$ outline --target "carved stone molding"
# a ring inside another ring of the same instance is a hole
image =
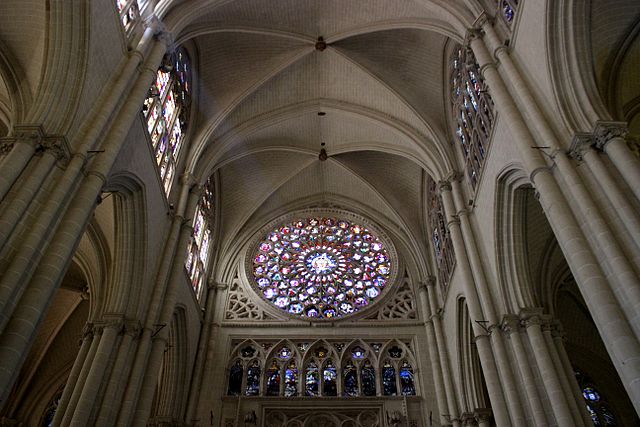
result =
[[[61,136],[48,136],[43,138],[41,144],[43,150],[51,152],[57,159],[57,160],[65,163],[69,161],[71,157],[70,149],[67,141],[65,137]]]
[[[521,326],[520,324],[520,320],[517,316],[513,315],[504,315],[503,320],[499,326],[502,331],[507,335],[512,335],[510,334],[519,332]]]
[[[598,121],[595,127],[593,133],[595,140],[596,147],[600,150],[604,151],[607,144],[608,143],[615,138],[623,138],[627,135],[628,131],[626,122],[604,121]]]
[[[594,142],[594,138],[592,134],[586,133],[577,133],[573,138],[570,148],[567,154],[572,158],[579,161],[582,161],[585,153],[592,149]]]
[[[492,413],[491,409],[485,408],[476,408],[474,412],[475,417],[478,423],[487,422],[491,420]]]

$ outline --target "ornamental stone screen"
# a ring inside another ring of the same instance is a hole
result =
[[[355,218],[336,216],[309,216],[288,221],[284,221],[262,233],[256,245],[252,248],[248,264],[250,280],[257,291],[265,300],[292,316],[313,320],[326,320],[346,317],[362,310],[379,300],[394,279],[396,268],[395,252],[385,237]]]

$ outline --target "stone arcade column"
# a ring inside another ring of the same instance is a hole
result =
[[[640,344],[624,314],[596,258],[590,249],[589,243],[582,232],[549,167],[538,150],[534,149],[537,145],[525,123],[523,118],[502,80],[480,35],[476,32],[472,35],[471,46],[476,56],[498,111],[508,123],[521,156],[525,169],[531,175],[531,181],[540,195],[541,204],[584,298],[628,393],[637,411],[640,412]]]
[[[524,420],[516,416],[517,410],[512,413],[515,422],[511,423],[510,414],[505,403],[513,405],[513,399],[505,399],[501,385],[493,353],[489,342],[489,338],[475,321],[485,319],[478,298],[463,239],[460,228],[460,221],[456,213],[451,192],[451,184],[445,182],[440,185],[440,189],[448,228],[450,232],[456,258],[456,270],[460,270],[461,277],[472,323],[473,330],[485,380],[496,421],[499,426],[520,425],[525,425]]]
[[[3,138],[0,142],[0,152],[5,154],[0,160],[0,170],[2,170],[2,174],[0,174],[0,201],[2,201],[11,187],[27,165],[30,160],[35,153],[40,141],[42,137],[42,130],[37,126],[24,126],[13,130],[13,135],[8,137]]]
[[[637,247],[640,248],[640,217],[634,206],[629,202],[628,195],[624,194],[602,160],[599,154],[594,147],[595,139],[591,134],[578,134],[573,139],[570,152],[570,156],[574,158],[578,161],[584,161],[603,191],[605,195],[618,214],[622,223]],[[635,187],[639,187],[636,183]]]
[[[479,408],[475,410],[474,414],[479,427],[490,427],[491,415],[491,409],[481,408]]]
[[[437,299],[435,289],[435,281],[429,281],[427,284],[427,298],[429,305],[429,319],[433,325],[436,347],[438,351],[438,357],[442,371],[443,382],[449,414],[444,414],[444,418],[452,425],[458,427],[462,424],[459,416],[459,411],[456,397],[458,393],[455,388],[454,382],[449,363],[449,359],[447,349],[447,345],[444,338],[440,314],[436,303]]]
[[[640,165],[640,161],[629,149],[624,139],[627,132],[626,123],[606,121],[601,121],[596,124],[594,133],[596,138],[596,147],[607,154],[625,180],[627,184],[635,195],[636,199],[640,201]]]
[[[24,358],[35,336],[39,324],[46,313],[49,304],[63,277],[68,264],[95,208],[97,198],[101,191],[110,170],[124,142],[127,133],[137,115],[166,49],[166,40],[157,39],[151,47],[144,66],[117,115],[101,147],[104,151],[94,158],[87,169],[82,173],[87,153],[74,153],[67,168],[38,219],[31,232],[12,261],[3,279],[3,285],[13,288],[19,283],[28,282],[27,287],[0,337],[0,359],[4,361],[0,369],[0,398],[4,399],[9,392]],[[69,195],[74,195],[70,205],[64,212],[64,216],[53,234],[50,228],[53,220],[61,215],[60,208]],[[77,191],[71,189],[80,181]],[[48,245],[43,245],[44,240],[52,242]],[[37,263],[35,271],[30,267]]]
[[[435,286],[435,277],[429,276],[426,283],[420,283],[419,288],[419,296],[421,311],[425,319],[425,327],[427,334],[427,338],[429,350],[429,355],[434,382],[438,407],[440,414],[440,420],[443,425],[447,423],[444,411],[446,410],[447,406],[444,387],[443,376],[437,343],[434,330],[435,328],[433,320],[431,318],[432,315],[429,302],[428,287]]]

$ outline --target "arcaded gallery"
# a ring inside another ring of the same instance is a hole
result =
[[[0,0],[0,427],[540,427],[638,427],[640,410],[640,0]]]

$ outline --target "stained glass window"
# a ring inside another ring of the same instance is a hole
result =
[[[244,369],[241,361],[237,360],[230,370],[229,377],[228,390],[227,395],[237,396],[241,394],[242,384]]]
[[[143,105],[143,112],[155,154],[156,161],[165,193],[169,194],[171,190],[179,156],[182,146],[189,116],[190,102],[191,71],[186,51],[180,47],[174,54],[166,56],[163,64],[157,72],[156,79],[150,88],[148,96]]]
[[[362,393],[365,396],[376,396],[376,389],[375,370],[369,361],[370,360],[365,360],[362,366],[361,371]]]
[[[49,403],[46,409],[42,418],[42,422],[40,423],[41,427],[52,427],[54,418],[59,406],[60,402],[62,396],[63,388],[60,388],[55,394]]]
[[[575,375],[582,392],[586,407],[589,414],[595,427],[613,427],[618,425],[615,417],[608,404],[589,377],[580,371],[575,370]]]
[[[452,114],[455,132],[464,161],[466,176],[472,188],[476,188],[486,156],[489,143],[489,139],[494,119],[493,108],[493,102],[482,79],[479,67],[471,50],[458,46],[454,51],[451,58]]]
[[[271,365],[267,372],[267,387],[266,392],[267,396],[280,396],[280,384],[281,380],[280,367],[274,359]]]
[[[357,370],[353,363],[349,361],[344,368],[344,392],[346,396],[359,396],[358,383]]]
[[[388,353],[390,357],[394,358],[398,358],[402,357],[403,351],[400,347],[396,346],[392,346],[394,347],[389,348]]]
[[[251,364],[247,370],[247,379],[246,390],[245,394],[248,396],[256,396],[260,394],[260,383],[261,371],[259,362],[256,360]]]
[[[403,362],[399,373],[402,395],[415,395],[414,375],[413,370],[410,364],[405,360]]]
[[[317,365],[314,362],[310,362],[307,367],[305,374],[305,392],[307,396],[319,396],[319,373]]]
[[[292,354],[290,349],[289,348],[285,346],[279,351],[278,356],[283,359],[288,359],[290,358]]]
[[[198,298],[202,295],[203,284],[205,283],[206,270],[208,262],[211,243],[211,235],[210,224],[212,224],[214,215],[214,196],[212,179],[210,178],[206,183],[203,189],[203,193],[196,210],[193,221],[193,233],[187,248],[187,254],[185,262],[185,267],[188,273],[194,290]]]
[[[140,10],[142,6],[143,2],[142,0],[116,0],[116,7],[117,7],[122,25],[128,36],[132,32],[137,23],[140,22]]]
[[[366,307],[381,295],[390,278],[392,262],[385,246],[371,230],[357,223],[339,219],[322,217],[302,219],[283,225],[269,232],[259,244],[253,259],[252,270],[254,280],[261,294],[278,308],[291,314],[307,318],[329,319],[352,314]]]
[[[284,394],[286,397],[290,397],[297,396],[298,392],[297,391],[298,373],[295,361],[292,360],[288,365],[285,372],[285,385]]]
[[[518,7],[519,0],[497,0],[500,15],[501,15],[504,21],[507,25],[511,25],[514,20]]]
[[[323,372],[323,388],[322,392],[324,396],[337,396],[337,373],[336,368],[331,359],[328,359],[325,364]]]
[[[446,226],[443,204],[441,196],[438,192],[436,182],[429,176],[427,182],[428,215],[431,237],[433,245],[438,273],[439,282],[445,295],[455,262],[455,258],[451,238],[448,230]]]
[[[365,350],[361,347],[357,346],[358,347],[354,347],[352,351],[352,357],[355,359],[362,359],[364,358],[366,354]]]
[[[396,372],[395,368],[388,359],[383,363],[382,374],[383,395],[392,396],[397,395]]]

